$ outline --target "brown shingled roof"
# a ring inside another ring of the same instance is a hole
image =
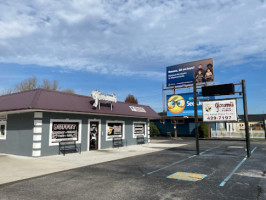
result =
[[[159,118],[158,114],[148,106],[142,105],[129,104],[122,102],[112,103],[113,110],[111,110],[110,104],[105,103],[100,101],[101,105],[100,110],[99,108],[95,108],[91,105],[95,102],[92,97],[85,96],[50,90],[40,89],[33,90],[17,93],[6,95],[0,96],[0,112],[16,111],[32,109],[35,110],[56,111],[69,112],[76,112],[96,114],[128,116],[136,117],[149,118]],[[131,110],[129,106],[135,106],[144,108],[146,112],[135,112]]]

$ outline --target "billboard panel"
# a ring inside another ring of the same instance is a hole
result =
[[[186,63],[180,64],[172,66],[167,67],[166,69],[166,73],[167,87],[180,86],[189,85],[193,84],[194,79],[195,79],[197,83],[206,82],[212,82],[214,81],[213,60],[214,59],[207,59],[203,60]]]
[[[203,108],[203,121],[206,122],[213,122],[232,121],[237,121],[237,117],[236,100],[234,99],[230,99],[232,100],[221,100],[213,101],[203,102],[202,106]]]
[[[183,94],[167,95],[167,116],[194,116],[194,98],[193,93],[185,93]],[[200,95],[198,95],[197,98],[197,103],[198,115],[202,115],[202,102],[200,101],[204,101],[214,99],[214,97],[204,97]]]

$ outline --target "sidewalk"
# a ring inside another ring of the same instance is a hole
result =
[[[165,141],[162,142],[158,141],[152,141],[150,144],[136,145],[113,149],[109,149],[94,151],[83,152],[80,154],[76,153],[66,154],[65,156],[61,155],[47,156],[45,157],[35,158],[19,156],[3,154],[0,154],[0,161],[1,165],[0,176],[0,184],[3,184],[11,182],[35,177],[48,174],[81,167],[96,164],[125,158],[144,154],[151,153],[171,148],[183,146],[186,144],[178,144]]]

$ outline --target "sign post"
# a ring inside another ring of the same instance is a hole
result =
[[[243,80],[241,81],[242,85],[243,100],[244,116],[245,124],[246,140],[247,156],[249,158],[251,154],[250,151],[250,140],[249,133],[248,118],[247,104],[246,95],[246,89],[245,80]]]
[[[221,99],[219,100],[211,101],[207,102],[203,102],[203,121],[208,122],[237,121],[236,103],[236,99]],[[244,113],[245,131],[247,158],[249,158],[251,154],[250,149],[250,138],[249,134],[248,115],[247,106],[246,89],[245,80],[241,80],[242,91],[237,93],[241,94],[242,94],[243,104]],[[231,89],[227,90],[227,92],[224,91],[220,92],[217,88],[217,92],[216,88],[223,87],[225,86],[223,85],[219,86],[215,86],[215,88],[215,89],[211,88],[212,89],[205,88],[205,91],[204,95],[214,95],[212,96],[221,95],[230,95],[237,92],[234,91],[234,87],[230,86]],[[228,84],[226,85],[230,85],[232,84]]]
[[[173,117],[182,116],[180,117],[189,116],[194,116],[195,120],[195,135],[196,141],[197,155],[199,155],[199,142],[198,119],[198,114],[201,115],[201,109],[197,107],[200,106],[200,102],[198,103],[197,99],[202,100],[202,97],[197,98],[197,84],[202,85],[207,82],[214,82],[213,59],[211,58],[207,59],[201,60],[170,66],[166,68],[166,86],[172,88],[164,90],[173,90],[174,94],[167,99],[167,117]],[[193,86],[193,95],[191,95],[191,100],[188,94],[185,94],[186,99],[180,95],[176,95],[176,89],[187,88]],[[177,133],[176,120],[175,121],[175,137],[177,137]]]
[[[265,140],[266,138],[266,130],[265,121],[265,117],[263,117],[263,127],[265,135]]]
[[[174,122],[174,126],[175,134],[175,138],[177,138],[177,128],[176,124],[177,126],[176,120],[175,118]]]
[[[197,103],[197,99],[196,84],[196,80],[194,80],[193,85],[194,102],[194,110],[195,126],[195,133],[196,143],[196,147],[197,155],[201,154],[199,152],[199,140],[198,125],[198,120],[197,105],[196,107]]]

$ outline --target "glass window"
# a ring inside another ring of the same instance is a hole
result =
[[[1,136],[4,136],[5,134],[5,125],[1,125]]]
[[[119,136],[121,137],[123,133],[123,124],[121,123],[108,123],[108,127],[107,134],[109,136]]]
[[[49,141],[49,146],[54,146],[58,145],[60,141],[66,141],[66,140],[70,141],[73,140],[78,142],[76,143],[81,143],[81,136],[82,130],[81,132],[82,126],[82,121],[80,120],[75,120],[55,119],[51,119],[50,122]]]
[[[5,121],[1,121],[0,124],[0,139],[6,139],[6,122]]]
[[[134,126],[134,134],[139,135],[145,135],[145,124],[143,123],[135,123]]]
[[[144,136],[146,135],[146,123],[144,122],[133,122],[133,138],[138,138],[136,137],[141,135]]]
[[[78,138],[79,124],[78,122],[53,122],[52,125],[52,136],[51,141],[54,142],[58,142],[64,140],[76,140],[77,142]]]
[[[125,139],[125,122],[123,121],[107,121],[106,124],[106,140],[108,141],[112,141],[114,137],[123,137],[121,138]]]

